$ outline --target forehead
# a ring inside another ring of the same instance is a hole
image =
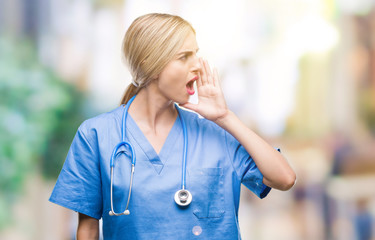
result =
[[[192,31],[187,37],[184,42],[179,52],[188,51],[194,51],[194,52],[198,50],[198,45],[197,43],[195,34]]]

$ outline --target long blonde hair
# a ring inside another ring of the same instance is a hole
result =
[[[122,50],[127,64],[133,79],[131,84],[127,88],[120,104],[126,104],[130,98],[136,94],[158,76],[163,69],[175,56],[183,44],[187,36],[192,32],[195,34],[195,31],[189,22],[178,16],[168,14],[152,13],[141,16],[134,20],[128,29],[124,37]]]

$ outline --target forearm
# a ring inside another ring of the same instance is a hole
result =
[[[89,217],[89,216],[79,213],[79,219],[77,231],[77,240],[98,240],[99,238],[99,222],[97,219]]]
[[[252,157],[258,168],[263,175],[263,182],[268,186],[281,190],[287,190],[291,188],[295,182],[296,176],[294,172],[284,157],[276,150],[250,129],[232,112],[228,110],[228,113],[223,117],[214,121],[220,126],[228,132],[240,142],[240,143]]]

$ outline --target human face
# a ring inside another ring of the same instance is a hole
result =
[[[181,48],[173,60],[169,62],[159,75],[156,82],[158,91],[166,98],[180,104],[186,103],[189,99],[189,96],[194,94],[194,88],[193,86],[195,81],[198,80],[201,67],[199,60],[196,54],[198,50],[195,34],[192,31],[185,40]]]

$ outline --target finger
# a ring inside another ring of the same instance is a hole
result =
[[[183,107],[191,110],[197,112],[198,108],[198,105],[197,104],[193,104],[193,103],[188,102],[184,104],[179,105]]]
[[[207,82],[207,74],[204,62],[204,60],[200,58],[200,62],[202,67],[201,70],[201,79],[202,85],[206,84]]]
[[[209,65],[207,60],[204,60],[204,66],[206,73],[207,77],[206,80],[207,78],[207,83],[210,84],[212,84],[212,73]]]
[[[197,87],[198,89],[201,85],[202,87],[202,71],[201,71],[202,69],[201,58],[198,58],[198,60],[200,67],[199,67],[197,72],[198,74],[198,78],[196,82]]]
[[[198,73],[198,78],[196,82],[197,86],[198,89],[201,85],[202,87],[202,75],[200,71]]]

